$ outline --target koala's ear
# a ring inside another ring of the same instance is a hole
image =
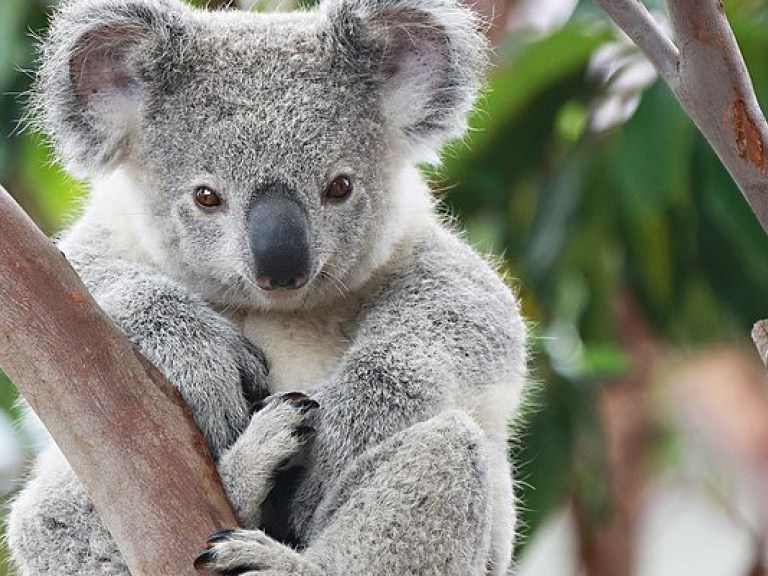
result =
[[[327,0],[323,6],[329,22],[331,48],[343,65],[350,66],[358,73],[373,74],[385,119],[396,129],[420,159],[434,161],[439,148],[447,139],[463,135],[466,130],[467,116],[475,101],[487,66],[489,48],[483,32],[483,24],[479,16],[459,0]]]
[[[139,123],[139,115],[148,93],[147,80],[162,67],[158,59],[167,58],[173,53],[172,43],[184,32],[186,8],[176,0],[76,0],[67,4],[54,15],[48,37],[42,44],[41,65],[34,96],[34,106],[41,122],[50,136],[61,159],[67,168],[77,176],[94,175],[118,161],[129,148],[134,131]]]

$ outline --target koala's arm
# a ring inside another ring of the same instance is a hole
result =
[[[67,255],[97,302],[145,356],[156,366],[181,393],[214,456],[218,457],[237,437],[248,424],[251,405],[267,396],[267,368],[263,353],[249,342],[231,322],[216,312],[201,299],[173,280],[150,268],[125,260],[78,251]]]
[[[331,481],[359,454],[405,428],[455,407],[474,414],[489,438],[506,441],[508,420],[513,416],[519,402],[526,373],[525,346],[526,331],[516,299],[491,268],[468,247],[445,230],[435,227],[385,280],[364,306],[354,339],[335,377],[311,393],[321,406],[309,469],[291,509],[299,534],[317,534],[325,520],[311,521],[311,514]]]

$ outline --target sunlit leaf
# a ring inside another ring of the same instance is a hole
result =
[[[36,204],[45,218],[45,222],[50,224],[53,228],[45,231],[51,233],[61,228],[76,208],[78,199],[82,197],[84,189],[82,185],[67,175],[58,164],[52,163],[49,149],[39,134],[28,132],[21,137],[22,146],[20,171],[25,182],[35,195]]]
[[[17,415],[15,405],[16,400],[18,395],[15,388],[5,374],[0,370],[0,409],[15,416]]]

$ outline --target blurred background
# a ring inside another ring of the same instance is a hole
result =
[[[755,576],[768,574],[768,390],[764,371],[748,335],[754,322],[768,316],[768,241],[734,184],[647,62],[588,0],[480,0],[477,6],[495,18],[489,33],[496,47],[495,68],[469,138],[446,151],[444,166],[428,171],[446,212],[462,222],[473,245],[495,257],[522,298],[531,327],[535,387],[510,449],[516,462],[521,519],[516,555],[521,576]],[[38,134],[18,130],[35,57],[33,35],[44,33],[51,0],[1,0],[0,11],[0,181],[48,234],[56,234],[74,213],[84,189],[56,168]],[[726,0],[725,6],[763,104],[768,96],[768,0]],[[17,489],[35,440],[18,424],[15,388],[0,372],[0,503]],[[293,8],[297,2],[240,2],[250,9]],[[660,21],[666,21],[663,2],[646,2]],[[0,576],[10,574],[0,545]]]

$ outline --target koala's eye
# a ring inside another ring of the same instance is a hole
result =
[[[345,199],[350,196],[353,190],[353,184],[351,178],[345,175],[342,175],[335,178],[326,189],[325,193],[325,197],[331,201],[340,201]]]
[[[218,193],[205,186],[201,186],[196,188],[194,193],[196,204],[202,208],[209,209],[216,208],[222,205],[222,200]]]

